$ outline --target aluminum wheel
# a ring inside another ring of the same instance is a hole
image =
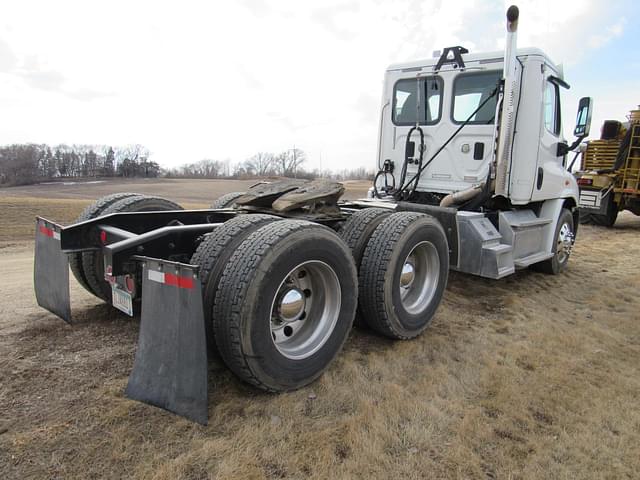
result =
[[[404,261],[399,281],[400,296],[404,309],[409,313],[413,315],[417,315],[425,311],[428,307],[437,289],[440,265],[438,253],[435,247],[431,242],[424,241],[417,244],[411,251]]]
[[[556,251],[557,258],[559,263],[564,263],[567,261],[572,249],[574,237],[571,226],[565,222],[560,229],[558,235]]]
[[[339,317],[341,305],[341,294],[340,283],[336,274],[330,266],[320,261],[307,261],[293,268],[282,281],[272,302],[270,326],[272,339],[279,352],[287,358],[297,360],[307,358],[319,350],[331,335]]]

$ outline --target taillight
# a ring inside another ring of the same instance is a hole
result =
[[[577,180],[577,184],[583,186],[589,186],[593,184],[593,179],[589,178],[578,178]]]
[[[126,289],[130,294],[134,294],[135,290],[135,282],[134,278],[130,275],[126,275],[125,278],[125,287]]]
[[[103,244],[106,244],[107,242],[107,235],[106,231],[102,230],[100,233],[100,239]]]

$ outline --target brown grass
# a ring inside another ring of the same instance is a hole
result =
[[[354,330],[339,358],[318,382],[300,391],[277,395],[262,394],[240,383],[216,361],[210,367],[209,427],[202,427],[152,407],[125,399],[122,393],[133,361],[138,324],[105,307],[74,285],[72,290],[79,323],[71,327],[36,307],[30,296],[31,243],[20,242],[0,250],[0,269],[12,279],[0,301],[0,431],[0,478],[319,478],[636,478],[640,467],[640,324],[640,241],[640,218],[624,213],[614,229],[583,227],[567,273],[554,277],[525,270],[498,282],[452,273],[444,301],[430,329],[416,341],[390,342],[366,330]]]

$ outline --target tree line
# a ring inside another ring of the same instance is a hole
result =
[[[224,161],[205,159],[166,170],[166,175],[174,177],[190,177],[194,178],[201,177],[209,178],[224,177],[255,177],[276,176],[295,177],[304,172],[302,167],[307,158],[306,154],[302,149],[295,148],[276,154],[265,152],[260,152],[241,162],[233,163],[229,160]]]
[[[156,162],[149,160],[150,151],[140,144],[121,146],[91,145],[63,145],[51,146],[44,144],[16,144],[0,147],[0,185],[24,185],[52,179],[110,177],[156,177],[160,176],[194,178],[218,178],[222,177],[241,178],[279,176],[303,178],[312,178],[325,177],[339,180],[356,179],[371,179],[374,173],[363,168],[345,169],[338,172],[328,170],[306,169],[307,155],[302,149],[295,148],[276,154],[268,152],[259,152],[243,161],[237,162],[206,159],[172,168],[163,168]]]
[[[306,179],[321,178],[329,178],[337,180],[362,179],[368,179],[372,180],[375,172],[362,167],[358,167],[350,169],[342,169],[338,171],[331,170],[309,169],[305,167],[307,156],[303,150],[295,148],[276,154],[269,152],[259,152],[240,162],[225,161],[206,159],[165,170],[163,174],[170,177],[185,178],[218,178],[222,177],[239,178],[267,177],[280,176]]]
[[[118,176],[127,177],[158,177],[162,170],[157,163],[149,160],[149,151],[141,145],[114,146],[94,145],[59,145],[52,147],[45,144],[16,144],[0,147],[0,184],[11,185],[22,185],[55,178],[108,177]]]

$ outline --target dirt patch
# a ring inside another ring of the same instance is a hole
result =
[[[363,329],[354,329],[342,353],[321,380],[299,391],[277,395],[264,394],[242,384],[217,362],[210,365],[209,427],[198,426],[161,410],[126,399],[123,394],[135,350],[139,322],[124,317],[72,284],[72,297],[79,324],[70,326],[37,307],[31,293],[33,242],[12,240],[0,244],[0,269],[6,279],[0,300],[0,478],[285,478],[634,478],[640,470],[640,411],[637,400],[640,396],[640,297],[640,241],[640,218],[623,213],[614,229],[583,226],[568,271],[556,277],[525,270],[497,282],[454,273],[432,327],[419,338],[406,342],[391,342]],[[49,216],[57,201],[39,201],[38,209]],[[76,214],[61,207],[60,216]]]

